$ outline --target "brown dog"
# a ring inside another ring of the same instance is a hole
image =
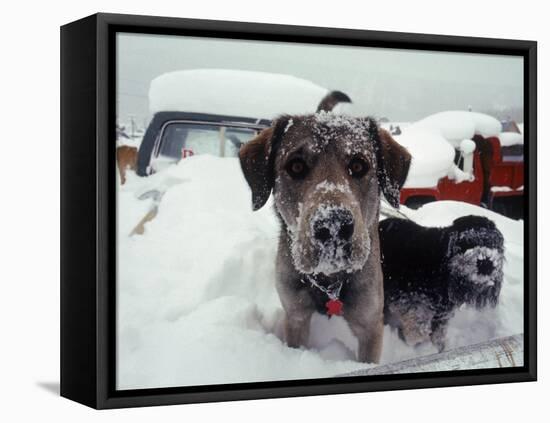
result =
[[[124,185],[126,180],[126,171],[129,169],[136,171],[137,167],[138,148],[129,146],[123,145],[118,147],[116,151],[117,163],[121,181],[121,185]]]
[[[329,315],[338,314],[343,315],[359,342],[358,360],[365,362],[378,362],[381,354],[383,326],[383,279],[381,267],[378,228],[381,191],[393,207],[398,207],[400,190],[406,179],[411,157],[407,150],[394,141],[389,133],[379,128],[372,118],[352,118],[322,111],[312,115],[280,117],[273,125],[241,148],[240,161],[244,175],[252,191],[253,210],[261,209],[273,191],[276,212],[282,225],[277,258],[277,289],[286,314],[285,333],[287,344],[292,347],[304,346],[308,340],[311,315],[315,311]]]

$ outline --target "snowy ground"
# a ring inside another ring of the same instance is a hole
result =
[[[204,155],[188,158],[167,170],[148,178],[139,178],[131,174],[118,194],[118,283],[117,287],[118,349],[117,384],[119,389],[144,388],[327,377],[365,368],[354,360],[357,343],[343,319],[314,315],[308,349],[289,349],[281,339],[282,309],[275,288],[274,262],[279,228],[270,204],[257,212],[251,212],[249,189],[242,176],[237,158],[218,158]],[[506,253],[505,276],[500,302],[496,309],[480,312],[465,308],[459,311],[451,322],[449,330],[449,349],[523,332],[523,224],[474,206],[455,202],[430,203],[417,211],[402,209],[414,220],[423,225],[448,225],[456,216],[478,214],[490,217],[504,234]],[[407,346],[386,326],[382,365],[432,353],[436,350],[428,345],[415,349]],[[128,236],[134,226],[152,206],[152,199],[138,200],[138,196],[151,188],[166,188],[156,219],[147,224],[144,236]]]

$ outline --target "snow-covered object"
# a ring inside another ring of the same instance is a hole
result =
[[[437,131],[418,128],[414,128],[411,126],[404,129],[401,135],[394,135],[394,139],[400,144],[407,148],[412,157],[411,165],[407,179],[404,186],[406,188],[436,187],[440,178],[447,176],[453,165],[454,155],[454,149]]]
[[[523,185],[519,187],[514,189],[508,186],[492,186],[491,189],[492,192],[504,192],[519,191],[523,191],[524,187]]]
[[[129,172],[126,184],[119,188],[117,202],[118,259],[117,296],[117,388],[146,388],[327,377],[369,367],[355,361],[357,341],[342,317],[313,315],[308,348],[298,349],[288,348],[282,339],[283,312],[275,286],[275,260],[280,227],[270,202],[257,212],[251,212],[249,187],[244,179],[237,159],[202,155],[184,159],[180,163],[147,178],[139,178]],[[400,210],[421,225],[448,226],[456,217],[473,214],[486,216],[493,220],[505,238],[504,280],[498,306],[494,309],[479,311],[466,307],[458,311],[449,324],[448,345],[451,349],[523,332],[523,223],[475,206],[458,202],[441,201],[428,204],[417,210],[411,210],[402,205]],[[403,343],[396,333],[385,326],[382,365],[437,352],[431,345],[412,348]],[[128,237],[130,231],[149,209],[153,200],[137,200],[143,191],[156,186],[169,187],[159,205],[157,218],[146,224],[144,235]],[[469,368],[470,363],[464,361],[459,368]]]
[[[444,111],[429,116],[411,125],[410,127],[435,129],[457,149],[463,139],[470,139],[476,134],[482,135],[483,137],[496,136],[500,133],[502,127],[500,122],[496,119],[488,115],[480,113],[465,111]]]
[[[523,134],[512,132],[503,132],[498,135],[498,136],[501,146],[523,145],[524,143],[524,139]]]
[[[116,145],[117,143],[117,147],[121,146],[125,146],[134,147],[139,149],[140,146],[142,141],[142,137],[138,137],[134,138],[117,138]]]
[[[334,114],[338,114],[352,116],[359,116],[364,115],[357,112],[353,103],[345,102],[341,102],[337,104],[336,104],[333,109],[332,111]]]
[[[518,123],[517,125],[522,135],[523,133],[524,135],[524,123]]]
[[[154,79],[151,83],[149,93],[149,107],[152,114],[161,111],[176,111],[195,112],[254,118],[272,119],[283,113],[292,114],[313,113],[328,90],[309,81],[288,75],[250,71],[222,69],[196,69],[166,73]]]
[[[511,367],[522,366],[524,361],[524,338],[523,334],[518,334],[473,345],[461,347],[453,350],[391,364],[380,366],[373,368],[349,373],[340,376],[369,376],[387,374],[399,374],[456,370],[462,369],[466,366],[471,369]]]
[[[467,182],[471,182],[475,180],[475,176],[471,172],[467,172],[462,170],[455,165],[453,164],[449,170],[447,177],[452,180],[456,182],[454,183],[459,183],[467,181]]]
[[[465,172],[458,172],[454,163],[455,148],[461,150],[468,162],[473,162],[472,154],[475,149],[475,144],[471,139],[476,133],[485,137],[499,135],[501,125],[499,121],[487,115],[479,113],[462,111],[445,111],[430,116],[402,128],[402,135],[393,135],[397,141],[408,149],[412,156],[412,160],[405,188],[428,188],[437,186],[439,179],[448,176],[458,182],[472,180],[468,165]],[[387,128],[389,124],[382,125]]]
[[[475,142],[470,139],[465,139],[460,142],[459,148],[460,150],[463,154],[470,154],[474,152],[476,147]]]
[[[475,142],[469,139],[464,139],[460,144],[460,150],[462,155],[463,163],[463,168],[462,173],[472,176],[470,180],[473,180],[473,173],[474,152],[476,147]],[[455,178],[458,182],[459,178]],[[456,168],[456,164],[454,167]]]

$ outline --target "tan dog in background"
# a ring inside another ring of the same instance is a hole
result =
[[[118,147],[117,146],[116,154],[117,164],[121,181],[121,185],[124,185],[126,181],[126,173],[127,169],[130,169],[136,171],[137,167],[138,149],[134,147],[123,145]]]

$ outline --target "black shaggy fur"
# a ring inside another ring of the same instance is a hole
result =
[[[503,277],[502,267],[504,258],[503,236],[490,219],[478,216],[467,216],[456,219],[450,227],[424,227],[408,220],[390,218],[380,222],[379,227],[384,283],[384,322],[397,329],[400,337],[409,344],[415,345],[429,339],[441,352],[445,347],[445,339],[448,322],[457,308],[466,303],[479,309],[488,305],[493,307],[497,304]]]

